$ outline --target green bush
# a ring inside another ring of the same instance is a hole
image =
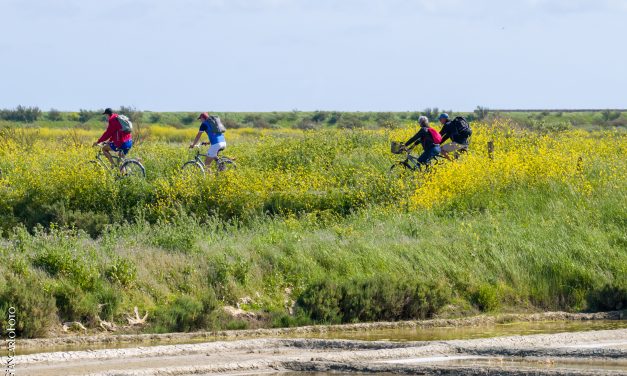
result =
[[[297,299],[297,303],[313,321],[321,323],[338,323],[342,321],[342,314],[340,306],[340,301],[343,295],[339,283],[325,280],[310,285]]]
[[[159,113],[150,113],[149,117],[148,118],[148,122],[153,124],[161,122],[162,118],[162,115]]]
[[[326,280],[314,283],[307,288],[298,298],[297,304],[313,321],[330,323],[385,320],[422,319],[431,317],[439,311],[450,299],[445,289],[437,285],[424,283],[417,281],[398,279],[390,276],[386,278],[379,277],[375,278],[347,280],[341,283]]]
[[[0,325],[3,329],[8,327],[8,312],[11,307],[15,308],[16,314],[16,333],[19,337],[26,338],[41,337],[45,336],[47,332],[57,321],[57,312],[54,299],[51,294],[45,291],[36,279],[29,278],[22,276],[19,277],[9,276],[6,279],[6,284],[0,291]]]
[[[495,311],[499,308],[500,303],[497,287],[489,284],[481,284],[476,290],[472,292],[471,297],[471,302],[479,309],[484,312],[488,312]]]
[[[82,109],[80,109],[78,115],[78,121],[82,123],[86,123],[87,122],[93,118],[98,115],[98,112]]]
[[[181,117],[181,122],[185,125],[190,125],[196,120],[198,116],[197,114],[189,113]]]
[[[13,109],[0,109],[0,120],[4,120],[22,122],[26,122],[31,123],[37,120],[42,114],[41,110],[37,107],[25,107],[20,105]]]
[[[137,276],[137,268],[134,263],[130,260],[125,258],[118,257],[113,260],[112,264],[107,267],[105,271],[105,275],[108,280],[121,286],[126,288],[130,287],[135,283]]]
[[[48,120],[53,121],[61,121],[62,119],[62,113],[59,111],[53,108],[47,113]]]
[[[217,307],[217,301],[212,290],[204,290],[202,298],[186,295],[176,297],[174,301],[156,312],[153,321],[157,332],[177,332],[190,331],[204,329],[211,329],[214,323],[212,314]]]
[[[605,311],[622,310],[627,309],[627,287],[610,284],[606,284],[601,288],[590,292],[587,298],[589,310],[596,311]]]

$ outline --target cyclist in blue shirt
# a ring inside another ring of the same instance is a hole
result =
[[[206,155],[205,164],[209,168],[212,162],[217,160],[218,156],[218,153],[226,148],[226,141],[223,133],[214,132],[208,113],[204,112],[199,115],[198,120],[202,120],[199,130],[194,140],[189,147],[190,149],[195,147],[198,143],[203,133],[207,133],[211,145]]]

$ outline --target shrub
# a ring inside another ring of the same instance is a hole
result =
[[[108,287],[103,287],[95,293],[95,297],[98,304],[97,306],[99,310],[97,314],[100,319],[107,320],[113,320],[114,316],[118,312],[122,298],[121,294],[116,288]]]
[[[156,112],[152,112],[149,116],[149,122],[153,124],[155,123],[159,123],[162,119],[162,115],[160,113]]]
[[[87,110],[83,109],[80,109],[78,115],[78,121],[82,123],[86,123],[87,122],[97,115],[97,112]]]
[[[129,119],[133,122],[134,126],[138,126],[141,122],[143,119],[143,112],[139,110],[132,106],[121,106],[118,112],[118,113],[126,115]]]
[[[55,302],[61,321],[77,321],[85,323],[94,323],[95,319],[100,313],[99,303],[97,295],[88,293],[72,282],[65,279],[61,279],[54,289],[53,294]]]
[[[398,127],[399,123],[395,117],[394,114],[388,112],[384,112],[382,113],[377,113],[375,119],[378,126],[384,128],[393,129]]]
[[[475,117],[475,119],[480,121],[486,118],[489,112],[489,109],[485,107],[479,106],[478,105],[474,111]]]
[[[158,310],[152,320],[156,327],[156,331],[165,332],[183,332],[204,329],[210,329],[214,323],[212,314],[218,305],[215,295],[212,290],[205,290],[201,299],[188,295],[177,296],[172,302],[162,309]]]
[[[326,280],[314,283],[307,288],[297,299],[297,303],[312,320],[316,322],[327,323],[337,323],[341,322],[343,317],[340,306],[340,301],[343,296],[339,283]]]
[[[593,311],[605,311],[622,310],[627,309],[627,287],[610,284],[606,284],[602,288],[590,292],[587,298],[588,304],[588,308]]]
[[[377,277],[375,278],[348,280],[341,283],[326,280],[311,284],[298,298],[297,304],[313,321],[331,323],[365,321],[412,319],[424,319],[432,316],[440,310],[449,300],[449,296],[441,286],[411,280]]]
[[[14,110],[4,109],[0,110],[0,119],[5,120],[11,121],[26,122],[33,122],[37,120],[42,114],[41,110],[37,107],[26,107],[19,105]]]
[[[197,115],[192,113],[188,113],[181,117],[181,122],[185,125],[190,125],[197,119]]]
[[[484,312],[489,312],[497,310],[500,304],[497,288],[495,286],[488,284],[481,284],[476,290],[472,292],[470,301],[479,309]]]
[[[312,130],[319,129],[321,125],[317,122],[312,121],[307,119],[303,119],[298,123],[294,126],[298,129],[305,130]]]
[[[352,114],[343,114],[339,121],[337,123],[337,127],[341,129],[356,129],[363,128],[365,125],[356,115]]]
[[[272,125],[265,119],[260,115],[256,114],[252,115],[246,115],[243,121],[249,125],[251,127],[263,129],[267,129],[272,128]]]
[[[620,111],[610,111],[609,109],[601,112],[601,115],[604,122],[610,122],[615,120],[619,118],[621,114]]]
[[[62,120],[62,116],[61,112],[57,110],[52,108],[48,113],[47,116],[50,121],[58,121]]]
[[[111,265],[108,266],[105,271],[105,275],[108,280],[114,283],[116,283],[124,287],[129,287],[133,285],[136,280],[137,276],[137,268],[131,260],[124,258],[119,257],[114,259]]]
[[[329,125],[333,125],[337,123],[341,118],[342,117],[342,113],[335,111],[334,111],[330,113],[329,114],[327,118],[327,122]]]
[[[438,118],[439,114],[439,110],[436,106],[435,108],[425,108],[423,111],[423,115],[427,117],[431,123],[432,122],[433,122]],[[412,119],[417,121],[419,119],[415,118],[417,119]]]
[[[223,122],[224,126],[228,129],[237,129],[242,128],[242,124],[233,119],[227,118],[223,119],[221,119]]]
[[[324,111],[315,111],[310,118],[311,121],[317,123],[324,122],[330,114]]]
[[[9,276],[6,280],[6,284],[0,292],[0,326],[5,330],[8,326],[8,313],[10,306],[16,309],[16,334],[23,338],[42,337],[46,335],[47,331],[57,320],[57,311],[54,298],[40,286],[38,280],[29,278],[23,276],[17,277]]]

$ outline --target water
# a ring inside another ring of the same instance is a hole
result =
[[[316,333],[302,333],[282,336],[278,338],[301,338],[342,339],[372,341],[429,341],[469,339],[519,335],[542,334],[549,334],[565,332],[576,332],[596,330],[627,329],[627,320],[600,320],[598,321],[565,321],[543,322],[516,322],[512,323],[470,327],[407,328],[364,331],[351,331]],[[77,344],[37,348],[33,347],[20,349],[18,339],[17,344],[17,355],[63,351],[78,351],[148,346],[201,343],[216,341],[248,339],[244,337],[231,338],[217,337],[204,337],[198,338],[173,339],[169,338],[139,342],[117,343]]]
[[[469,327],[408,328],[365,331],[315,333],[298,335],[297,337],[302,338],[347,339],[353,340],[376,341],[431,341],[487,338],[505,336],[541,334],[550,334],[566,332],[575,332],[599,330],[627,329],[627,320],[601,320],[599,321],[560,321],[538,322],[518,322],[503,324]]]

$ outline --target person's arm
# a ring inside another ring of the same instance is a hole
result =
[[[424,135],[424,130],[421,128],[415,135],[408,140],[405,144],[406,147],[409,147],[413,144],[421,140]]]
[[[445,144],[443,143],[450,138],[450,135],[449,128],[446,123],[442,128],[440,132],[439,132],[442,137],[441,144]]]
[[[196,136],[194,140],[190,145],[189,148],[191,149],[195,147],[198,143],[203,133],[202,131],[199,131]]]
[[[107,128],[100,138],[92,145],[95,146],[100,143],[110,139],[113,136],[114,132],[114,127],[112,123],[110,121],[109,124]]]

